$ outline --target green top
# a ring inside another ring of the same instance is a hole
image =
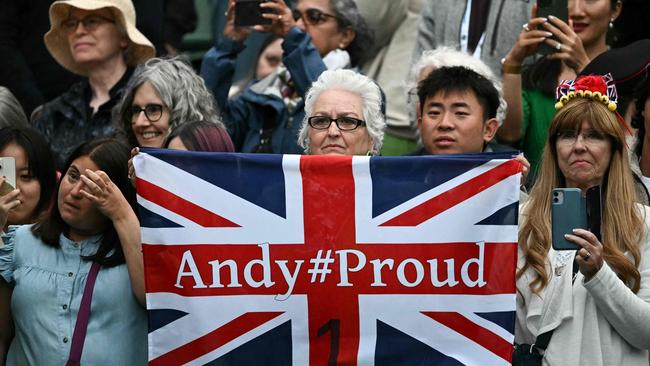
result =
[[[531,165],[531,174],[535,174],[540,163],[543,149],[548,138],[548,130],[552,119],[555,113],[555,100],[553,96],[546,95],[537,89],[524,89],[522,92],[522,123],[521,142],[520,146],[525,156],[529,161]]]

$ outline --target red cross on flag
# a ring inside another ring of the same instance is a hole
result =
[[[433,157],[346,157],[245,154],[215,154],[145,150],[135,159],[146,277],[147,303],[150,318],[149,365],[393,365],[397,364],[510,365],[514,335],[515,276],[520,166],[508,153]]]

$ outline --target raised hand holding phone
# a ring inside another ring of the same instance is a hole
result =
[[[549,59],[561,60],[564,64],[578,73],[591,61],[586,52],[581,39],[573,29],[572,22],[568,13],[568,0],[538,0],[537,5],[537,15],[549,20],[542,24],[542,28],[554,36],[545,39],[542,46],[538,49],[541,54],[547,54]]]
[[[223,32],[224,36],[234,41],[239,42],[243,42],[248,36],[252,31],[250,27],[243,27],[235,25],[235,0],[228,0],[228,7],[226,13],[226,21]]]
[[[562,188],[554,189],[552,193],[552,245],[555,250],[576,250],[577,254],[575,258],[581,272],[587,281],[602,267],[604,261],[603,254],[604,250],[601,241],[601,216],[602,201],[600,185],[588,189],[584,198],[579,188]]]
[[[234,25],[239,26],[269,25],[273,21],[262,16],[266,12],[260,5],[267,0],[235,0],[235,14]]]
[[[565,234],[572,234],[574,229],[587,229],[586,201],[579,188],[557,188],[552,190],[551,205],[552,243],[552,247],[556,250],[579,250],[580,246],[566,239]]]
[[[6,226],[9,214],[10,211],[21,204],[21,202],[18,198],[20,191],[19,189],[14,189],[4,194],[0,195],[0,228],[4,228]],[[0,185],[4,186],[6,184],[8,187],[9,185],[4,177],[0,177]]]
[[[5,178],[0,186],[0,196],[8,193],[14,190],[16,186],[16,180],[15,157],[0,157],[0,177]]]
[[[291,8],[286,4],[284,0],[266,0],[259,6],[266,10],[262,16],[271,21],[270,25],[258,25],[254,26],[255,31],[270,32],[280,37],[283,37],[296,25]]]
[[[568,4],[567,0],[537,0],[536,12],[537,16],[546,19],[554,17],[559,20],[567,24],[569,20],[568,9]],[[549,42],[545,42],[539,47],[538,52],[545,55],[554,53],[560,51],[561,47],[557,48],[557,44],[561,44],[556,35],[552,37],[548,38]]]

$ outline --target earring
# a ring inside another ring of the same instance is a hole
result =
[[[614,25],[613,23],[615,19],[613,18],[611,18],[609,24],[608,23],[609,29],[613,29]]]

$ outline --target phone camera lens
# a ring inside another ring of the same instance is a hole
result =
[[[560,202],[559,201],[559,200],[556,196],[554,199],[553,197],[553,202],[556,203]]]

